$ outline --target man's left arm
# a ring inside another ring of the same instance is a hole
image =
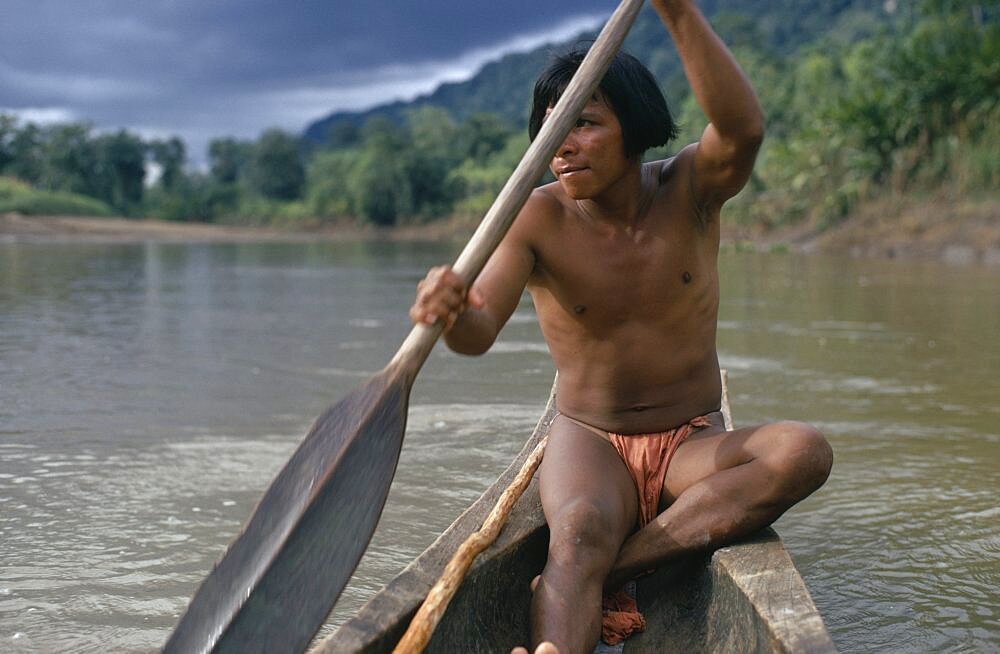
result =
[[[671,34],[679,53],[687,78],[700,106],[710,121],[697,146],[694,157],[693,189],[696,202],[702,206],[719,205],[740,191],[749,178],[764,132],[764,116],[755,92],[729,50],[713,30],[692,0],[651,0],[652,5]]]

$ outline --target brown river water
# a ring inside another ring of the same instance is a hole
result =
[[[260,495],[319,413],[387,363],[408,331],[406,312],[416,281],[428,266],[453,260],[454,247],[426,244],[364,242],[299,244],[0,244],[0,652],[125,652],[158,650],[197,585],[246,519]],[[719,343],[721,362],[729,369],[734,418],[742,424],[786,418],[809,421],[825,432],[835,449],[836,465],[826,486],[776,523],[840,650],[847,652],[1000,652],[1000,268],[936,263],[723,252]],[[414,386],[407,436],[389,501],[369,550],[322,633],[329,633],[430,542],[504,469],[534,426],[554,375],[529,302],[524,301],[490,354],[470,360],[436,347]]]

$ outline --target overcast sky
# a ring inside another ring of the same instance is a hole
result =
[[[0,0],[0,111],[38,122],[89,121],[100,129],[128,128],[147,138],[179,135],[187,142],[192,159],[201,159],[209,139],[222,136],[256,138],[262,130],[275,126],[296,132],[334,110],[363,108],[428,92],[441,82],[465,79],[484,63],[504,53],[564,39],[600,24],[617,4],[604,0],[331,0]]]

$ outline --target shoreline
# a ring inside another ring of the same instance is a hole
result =
[[[763,251],[789,251],[804,254],[837,254],[860,258],[936,260],[954,264],[1000,265],[1000,199],[955,204],[941,201],[899,203],[886,200],[868,204],[839,224],[823,231],[805,224],[762,234],[724,222],[722,240],[724,246]],[[478,221],[458,218],[446,219],[425,224],[382,228],[359,225],[345,220],[310,228],[261,227],[138,219],[73,216],[28,216],[9,212],[0,216],[0,243],[65,243],[122,244],[148,242],[181,243],[224,243],[395,240],[464,242],[472,236]]]
[[[442,240],[449,237],[456,237],[454,226],[433,224],[426,226],[403,227],[388,229],[358,226],[347,222],[309,229],[245,226],[191,222],[179,222],[154,219],[110,218],[78,216],[28,216],[15,213],[0,214],[0,243],[136,243],[147,242],[188,243],[209,242],[228,243],[251,242],[293,242],[377,239],[382,238],[396,240]]]

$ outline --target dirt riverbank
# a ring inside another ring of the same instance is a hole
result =
[[[103,218],[76,216],[26,216],[14,213],[0,214],[0,242],[62,242],[125,243],[151,241],[162,242],[239,242],[272,241],[297,242],[324,240],[355,240],[377,238],[400,240],[444,240],[470,237],[474,227],[457,221],[443,221],[427,225],[409,226],[388,229],[360,226],[347,222],[304,229],[238,226],[145,219]]]
[[[1000,199],[971,202],[896,202],[885,200],[869,203],[853,216],[833,228],[821,231],[805,225],[770,233],[752,233],[724,227],[722,241],[762,249],[786,248],[793,251],[835,253],[866,257],[939,259],[954,263],[978,263],[1000,265]],[[382,230],[346,222],[303,230],[109,218],[66,216],[42,217],[3,213],[0,217],[0,242],[222,242],[352,240],[375,238],[402,240],[466,241],[476,226],[471,221],[458,219]]]
[[[869,203],[844,222],[824,231],[799,228],[769,235],[761,239],[766,242],[787,244],[791,249],[808,252],[845,253],[853,256],[918,259],[939,259],[952,263],[979,263],[1000,265],[1000,199],[963,202],[899,202],[884,200]]]

